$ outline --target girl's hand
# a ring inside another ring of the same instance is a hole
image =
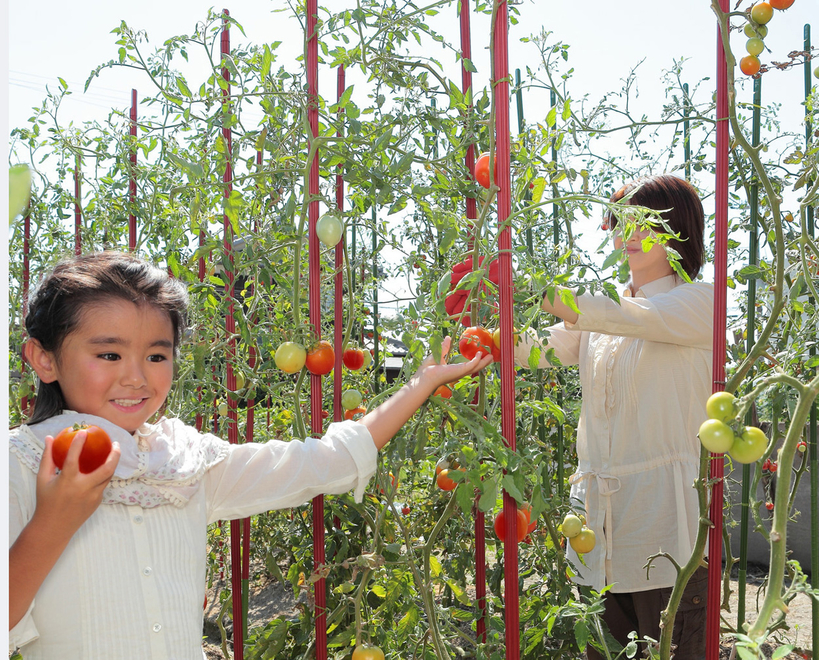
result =
[[[87,434],[84,430],[78,432],[70,446],[62,469],[59,474],[53,460],[52,451],[54,438],[46,435],[45,447],[38,472],[36,486],[37,503],[34,517],[42,519],[68,535],[73,535],[85,521],[89,518],[101,503],[104,490],[113,476],[120,457],[120,445],[115,442],[105,462],[93,472],[85,474],[79,471],[79,457],[86,440]]]
[[[481,371],[493,361],[492,354],[482,355],[480,351],[472,360],[466,362],[447,364],[446,359],[452,345],[452,337],[448,336],[443,339],[441,354],[441,362],[436,362],[433,356],[429,354],[410,381],[416,381],[420,384],[428,384],[431,392],[441,385],[454,382],[468,375]]]

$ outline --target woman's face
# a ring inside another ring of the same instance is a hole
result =
[[[638,226],[624,243],[623,234],[619,230],[624,223],[620,223],[614,230],[614,245],[616,249],[622,249],[627,260],[633,281],[638,279],[643,282],[648,282],[672,274],[673,270],[669,262],[665,248],[659,243],[653,243],[648,251],[643,250],[643,240],[654,234],[651,229]]]

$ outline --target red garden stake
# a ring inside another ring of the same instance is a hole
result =
[[[508,40],[508,8],[506,0],[498,3],[492,34],[493,44],[493,80],[496,133],[496,165],[498,176],[495,183],[499,186],[497,212],[500,231],[498,238],[499,262],[499,319],[501,339],[501,429],[505,444],[514,451],[516,447],[514,366],[513,361],[513,282],[511,228],[505,225],[511,210],[510,142]],[[505,614],[506,660],[518,660],[520,656],[520,640],[516,500],[504,490],[503,508],[506,525],[504,547]]]
[[[228,302],[228,312],[225,319],[225,328],[228,345],[227,350],[227,389],[232,392],[236,390],[236,379],[233,366],[236,354],[235,323],[233,235],[232,225],[226,211],[223,216],[224,249],[228,257],[228,267],[225,271],[225,292]],[[243,615],[241,546],[242,520],[230,520],[231,576],[234,626],[233,630],[234,652],[234,660],[243,660]],[[232,154],[232,137],[230,128],[226,126],[221,129],[227,155],[223,178],[224,188],[224,197],[226,204],[231,196],[233,175],[231,158]],[[237,400],[228,395],[228,441],[232,444],[238,443]],[[229,10],[223,9],[223,27],[221,37],[221,54],[223,59],[230,54],[229,20]],[[227,116],[230,112],[230,72],[224,65],[220,73],[227,84],[222,89],[223,112]]]
[[[129,176],[129,250],[134,251],[136,247],[136,216],[135,212],[136,198],[136,172],[137,158],[136,147],[137,125],[137,93],[135,89],[132,89],[132,94],[130,114],[130,134],[132,141],[129,159],[131,166]]]
[[[717,115],[715,205],[715,236],[713,346],[713,392],[724,390],[725,380],[727,283],[727,256],[729,135],[728,112],[727,63],[719,26],[717,32]],[[712,526],[709,531],[708,546],[709,567],[708,578],[708,598],[706,620],[706,660],[718,660],[719,655],[721,566],[722,546],[724,460],[710,460],[710,478],[714,483],[711,494],[710,515]],[[720,0],[720,9],[724,12],[729,11],[729,0]]]
[[[476,507],[474,526],[475,532],[476,592],[476,600],[478,612],[478,617],[476,624],[477,639],[479,643],[485,643],[487,638],[486,623],[486,565],[485,542],[485,514]],[[471,60],[471,40],[470,7],[469,0],[462,0],[459,4],[461,55],[463,60]],[[474,232],[477,216],[477,209],[476,198],[467,196],[465,200],[466,208],[466,216],[469,222],[471,232]],[[472,87],[472,72],[462,61],[462,91],[465,96]],[[467,148],[465,159],[465,167],[470,176],[474,173],[475,151],[474,145],[470,144]],[[471,251],[475,239],[474,233],[471,233],[468,243]],[[467,112],[471,112],[471,106]]]
[[[75,158],[74,180],[75,188],[75,255],[81,255],[81,230],[82,220],[81,197],[81,158],[78,153]]]
[[[309,312],[310,322],[317,334],[321,333],[320,246],[316,231],[319,209],[319,160],[317,149],[309,166],[308,193],[311,200],[308,206],[309,231],[308,236],[309,290]],[[318,73],[317,0],[307,0],[306,13],[306,57],[308,89],[308,121],[309,131],[308,142],[310,146],[318,133]],[[323,578],[314,583],[315,608],[316,660],[327,660],[326,599],[325,582]],[[319,570],[325,562],[324,503],[323,495],[314,497],[312,507],[313,521],[314,570]],[[322,410],[322,376],[310,374],[311,394],[311,431],[315,434],[321,434],[323,429]]]
[[[344,326],[343,321],[343,272],[344,252],[346,248],[346,231],[335,249],[334,306],[334,322],[335,362],[333,376],[333,420],[337,422],[342,421],[343,414],[341,405],[342,383],[342,365]],[[339,163],[335,189],[336,195],[336,203],[338,214],[342,214],[344,197],[343,165]],[[340,101],[345,89],[345,73],[344,66],[340,65],[337,72],[337,97]],[[343,108],[339,108],[339,115],[343,114]],[[342,137],[342,133],[339,129],[337,137]]]

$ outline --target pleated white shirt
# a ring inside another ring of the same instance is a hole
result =
[[[584,294],[578,297],[579,318],[574,324],[562,323],[550,327],[547,348],[553,348],[563,365],[578,365],[583,397],[577,433],[578,470],[570,477],[572,504],[586,512],[587,522],[598,538],[595,550],[584,555],[585,566],[567,544],[568,554],[578,573],[574,580],[598,590],[611,583],[613,592],[636,592],[673,585],[676,573],[670,561],[658,557],[647,579],[645,565],[647,557],[663,550],[683,564],[692,553],[699,516],[695,484],[699,465],[698,427],[706,417],[705,402],[711,393],[713,305],[713,286],[705,283],[685,283],[673,274],[644,285],[633,298],[627,289],[618,303],[603,295]],[[515,350],[517,364],[527,366],[531,348],[538,338],[524,335]],[[542,354],[539,367],[550,366]]]
[[[202,660],[203,605],[206,583],[207,525],[216,521],[240,518],[269,510],[299,506],[321,493],[344,493],[354,488],[359,500],[376,466],[377,451],[369,431],[358,422],[333,423],[324,438],[287,442],[272,440],[264,444],[229,445],[226,456],[204,473],[185,506],[165,505],[144,508],[136,504],[104,503],[80,528],[40,588],[27,615],[10,632],[10,651],[19,646],[25,660]],[[11,544],[34,513],[37,475],[11,451],[9,516]],[[162,420],[172,427],[169,432],[202,435],[177,420]],[[208,436],[210,444],[225,441]]]

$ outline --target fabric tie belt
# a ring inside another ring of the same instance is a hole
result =
[[[606,531],[606,522],[610,526],[612,523],[612,508],[610,496],[619,491],[621,486],[619,477],[595,470],[590,470],[586,471],[579,471],[573,474],[569,479],[569,483],[573,485],[585,479],[595,478],[598,490],[599,497],[605,497],[605,515],[603,523],[603,530],[606,543],[606,559],[610,560],[612,555],[613,543],[611,530]],[[588,496],[585,502],[587,520],[591,520],[589,509]]]

